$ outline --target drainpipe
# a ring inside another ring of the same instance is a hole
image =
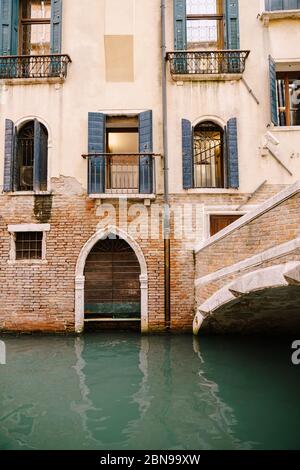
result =
[[[164,257],[165,291],[165,326],[166,330],[170,329],[171,320],[170,303],[170,217],[169,194],[169,181],[168,174],[169,170],[168,163],[168,119],[167,98],[166,51],[166,0],[161,0],[161,40],[162,58],[161,56],[162,64],[162,103],[163,125],[163,155],[164,177]]]

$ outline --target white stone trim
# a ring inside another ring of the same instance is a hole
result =
[[[196,82],[210,81],[208,82],[215,81],[238,81],[242,79],[243,75],[238,73],[233,74],[231,73],[204,74],[194,74],[190,73],[192,74],[176,74],[172,75],[172,76],[173,81],[180,85],[182,82],[191,82],[198,81]]]
[[[241,210],[242,211],[234,210],[229,210],[223,209],[225,210],[209,210],[205,211],[204,230],[204,235],[206,240],[210,238],[211,228],[211,217],[212,215],[231,216],[231,215],[236,216],[244,216],[249,211]]]
[[[192,122],[192,126],[193,128],[198,125],[204,122],[209,121],[213,122],[218,125],[223,129],[225,128],[226,124],[226,123],[223,119],[216,115],[202,115],[200,116]]]
[[[23,197],[32,196],[30,197],[37,196],[49,196],[53,195],[53,193],[49,191],[35,191],[37,192],[31,191],[18,191],[14,192],[7,192],[2,194],[6,196],[21,197],[21,196]]]
[[[208,240],[196,245],[195,250],[196,254],[205,248],[212,245],[218,241],[224,238],[235,230],[240,228],[246,225],[262,215],[267,212],[268,212],[286,200],[292,197],[300,191],[300,180],[295,183],[277,194],[262,204],[256,209],[250,212],[237,221],[232,224],[214,236],[209,238]]]
[[[192,188],[184,191],[187,194],[241,194],[239,189],[216,188]]]
[[[196,288],[203,286],[209,283],[217,281],[229,275],[244,271],[245,270],[252,267],[258,266],[264,262],[270,261],[281,257],[289,254],[300,248],[300,237],[293,240],[275,247],[267,250],[261,253],[248,258],[242,261],[227,267],[205,276],[196,279],[195,284]]]
[[[8,225],[8,231],[10,234],[10,247],[8,265],[22,264],[30,265],[43,264],[47,264],[46,254],[47,252],[47,234],[50,230],[50,224],[21,224],[17,225]],[[19,260],[16,259],[16,239],[15,234],[22,232],[43,232],[42,245],[42,255],[41,259],[35,260],[37,259]]]
[[[50,77],[48,78],[32,78],[6,79],[2,79],[0,83],[2,83],[8,86],[18,86],[23,85],[21,86],[40,85],[53,85],[62,84],[64,83],[66,79],[65,78],[57,77]]]
[[[36,119],[43,125],[44,125],[47,130],[48,134],[48,145],[47,168],[47,192],[30,192],[35,195],[44,194],[51,192],[51,178],[52,174],[53,154],[53,137],[50,124],[44,119],[37,115],[28,115],[21,118],[15,122],[15,125],[19,131],[21,127],[27,123]]]
[[[107,200],[105,199],[124,199],[128,200],[133,199],[140,200],[144,200],[149,199],[147,200],[152,200],[156,199],[156,195],[154,194],[129,194],[131,193],[125,194],[110,193],[107,193],[103,194],[91,194],[87,196],[91,199]]]
[[[8,232],[12,233],[21,232],[49,232],[51,228],[50,224],[20,224],[16,225],[8,225]]]
[[[272,128],[272,132],[278,133],[283,132],[300,132],[300,126],[275,126]]]
[[[94,246],[98,241],[106,238],[111,234],[117,235],[128,243],[135,253],[140,264],[141,270],[140,280],[141,288],[141,331],[144,333],[148,332],[148,273],[146,261],[143,252],[138,244],[129,234],[115,226],[109,226],[98,231],[86,242],[81,251],[77,261],[75,276],[75,329],[76,333],[81,333],[84,328],[84,288],[85,282],[84,271],[87,257]]]
[[[292,10],[282,10],[264,11],[261,13],[260,18],[264,25],[264,26],[268,27],[270,21],[273,21],[285,19],[299,19],[300,17],[300,10],[298,9],[294,9]]]
[[[207,317],[212,315],[221,307],[235,300],[238,302],[242,297],[252,292],[257,292],[272,288],[285,287],[292,285],[300,285],[300,261],[295,261],[279,265],[275,265],[267,268],[263,268],[246,274],[228,284],[219,290],[205,301],[198,309],[193,322],[193,333],[197,335],[204,321]]]
[[[137,116],[143,112],[147,111],[150,108],[136,109],[112,109],[108,108],[110,109],[98,109],[97,113],[98,112],[100,112],[105,114],[109,116],[120,116],[124,117],[128,116],[133,117]]]

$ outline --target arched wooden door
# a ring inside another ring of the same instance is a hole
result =
[[[113,319],[117,320],[128,319],[140,319],[141,315],[140,266],[135,253],[128,243],[119,237],[115,237],[115,239],[110,239],[100,240],[91,251],[87,259],[85,269],[85,316],[86,320],[96,320]]]

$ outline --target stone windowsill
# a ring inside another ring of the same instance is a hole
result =
[[[19,196],[17,197],[26,196],[49,196],[53,194],[52,192],[46,191],[41,192],[27,191],[17,191],[15,192],[8,192],[4,193],[3,191],[2,195],[9,196]]]
[[[236,73],[232,74],[233,73],[229,73],[223,74],[225,73],[221,74],[173,74],[172,77],[175,82],[179,85],[184,82],[191,81],[238,81],[242,79],[243,74]]]
[[[8,79],[0,79],[0,84],[3,85],[9,86],[30,85],[49,85],[62,84],[65,82],[65,78],[61,77],[56,77],[54,78],[30,78]]]
[[[48,265],[48,261],[46,260],[8,260],[7,264],[10,266],[41,266]]]
[[[276,126],[272,127],[272,132],[299,132],[300,130],[300,126]]]
[[[133,193],[123,194],[111,193],[108,193],[104,194],[92,194],[88,195],[89,198],[94,199],[135,199],[139,200],[144,199],[152,200],[156,199],[156,195],[154,194],[131,194]]]
[[[262,13],[261,12],[260,18],[264,25],[268,26],[270,21],[273,21],[285,19],[300,19],[300,10],[296,9],[298,10],[286,10],[266,11]]]
[[[204,188],[194,189],[195,188],[187,190],[186,189],[186,194],[237,194],[239,193],[239,189],[235,189],[217,188]]]

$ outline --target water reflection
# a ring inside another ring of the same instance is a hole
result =
[[[214,338],[194,339],[189,336],[145,336],[121,334],[91,334],[79,338],[43,337],[7,338],[7,366],[0,366],[0,449],[205,449],[300,448],[298,425],[300,414],[298,395],[300,383],[300,370],[290,365],[290,342],[277,343],[248,339]]]

